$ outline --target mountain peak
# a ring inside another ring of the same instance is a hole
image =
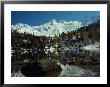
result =
[[[73,21],[75,20],[71,21],[67,21],[61,22],[56,21],[56,19],[52,19],[51,21],[41,25],[37,26],[31,26],[27,24],[19,23],[15,25],[12,25],[11,27],[12,31],[13,29],[19,31],[17,32],[22,33],[26,32],[32,34],[34,33],[34,35],[41,36],[45,36],[50,37],[48,36],[55,37],[53,36],[58,35],[62,33],[63,32],[72,31],[76,30],[81,27],[83,26],[81,22],[79,21]]]
[[[54,19],[53,19],[50,21],[53,25],[57,23],[58,22]]]

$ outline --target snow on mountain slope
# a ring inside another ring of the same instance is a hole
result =
[[[26,32],[32,34],[34,33],[34,35],[41,36],[45,36],[50,37],[48,36],[54,37],[56,34],[57,36],[63,32],[67,33],[65,32],[69,31],[73,31],[76,30],[81,27],[84,26],[86,26],[97,21],[98,20],[100,20],[100,17],[98,16],[95,17],[95,16],[91,17],[86,17],[85,19],[85,17],[77,19],[77,20],[81,20],[79,21],[74,20],[72,21],[65,21],[59,20],[61,21],[55,21],[57,20],[53,19],[50,21],[44,24],[40,25],[33,26],[29,26],[28,24],[19,23],[15,25],[12,25],[11,27],[12,31],[14,28],[16,31],[16,28],[18,32],[22,33]]]
[[[91,44],[83,47],[85,51],[86,50],[98,52],[100,52],[100,43],[96,42],[95,44]]]
[[[54,19],[49,22],[42,25],[36,26],[30,26],[26,24],[19,23],[15,25],[12,25],[11,28],[12,30],[16,30],[20,33],[22,33],[26,32],[32,34],[34,33],[34,35],[41,36],[45,36],[49,37],[47,36],[55,37],[53,36],[58,35],[62,33],[63,32],[71,31],[76,30],[81,27],[83,26],[81,22],[79,21],[64,21],[60,22],[62,21],[58,22]]]

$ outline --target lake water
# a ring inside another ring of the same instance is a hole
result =
[[[11,75],[13,77],[99,77],[100,75],[100,56],[99,49],[97,50],[89,50],[75,49],[64,47],[65,48],[55,49],[54,48],[48,49],[44,49],[44,51],[39,53],[35,52],[29,53],[29,52],[21,54],[20,57],[20,59],[18,59],[13,62],[12,61],[11,68],[12,68],[11,71],[12,72]]]

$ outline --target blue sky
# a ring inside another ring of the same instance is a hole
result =
[[[64,20],[68,21],[77,20],[82,21],[83,18],[83,20],[87,20],[87,18],[91,17],[95,17],[100,16],[100,12],[98,11],[12,11],[11,14],[11,24],[14,25],[18,23],[22,23],[27,24],[32,26],[35,25],[40,25],[50,21],[50,20],[55,19],[58,21],[60,20]]]

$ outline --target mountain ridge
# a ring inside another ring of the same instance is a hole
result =
[[[84,26],[81,21],[75,21],[77,20],[69,21],[58,21],[54,19],[52,19],[52,20],[48,22],[38,26],[39,25],[35,26],[31,26],[27,24],[19,23],[15,25],[13,25],[11,26],[11,30],[16,30],[20,33],[22,33],[27,32],[25,33],[33,34],[37,36],[43,36],[50,37],[48,36],[53,37],[56,35],[57,35],[57,36],[63,32],[66,33],[68,31],[74,31],[83,26]]]

